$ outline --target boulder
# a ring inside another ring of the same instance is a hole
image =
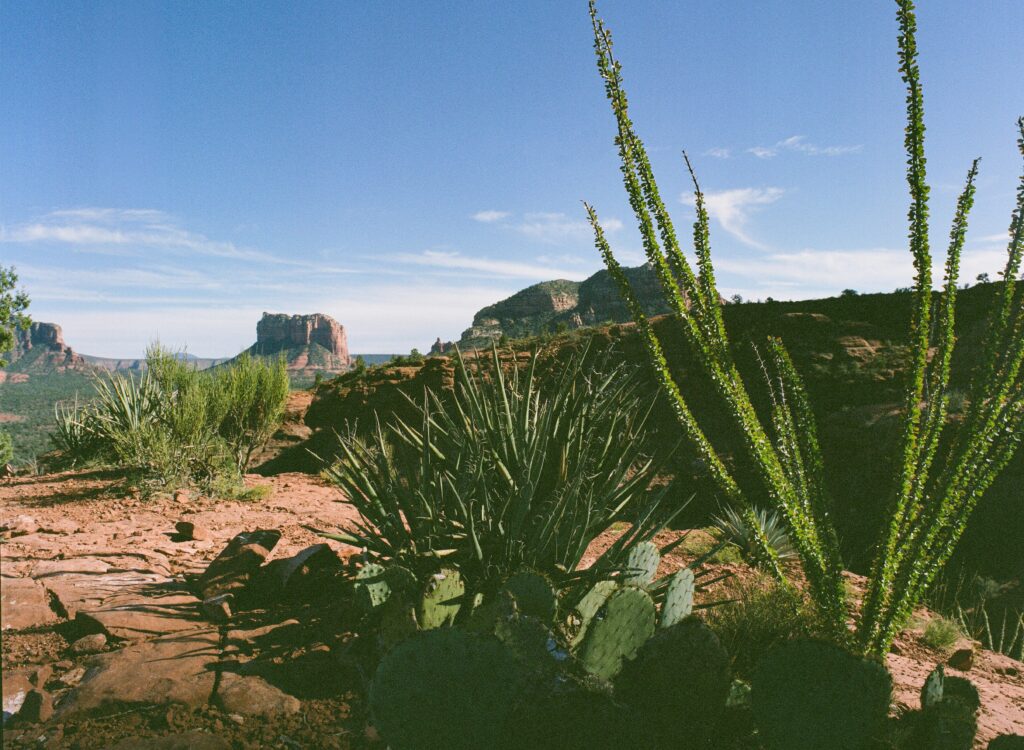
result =
[[[232,610],[231,605],[234,599],[234,595],[229,593],[207,598],[201,603],[201,610],[204,616],[212,622],[220,624],[228,622],[232,616]]]
[[[0,579],[0,626],[4,630],[18,630],[52,624],[58,620],[57,615],[51,607],[49,594],[43,586],[30,578],[10,578],[5,576]]]
[[[258,530],[251,532],[243,532],[234,537],[200,577],[195,585],[204,600],[205,599],[238,590],[245,586],[267,558],[281,536],[281,532],[276,530]]]
[[[14,537],[33,534],[39,530],[39,526],[33,517],[26,515],[20,515],[4,520],[0,525],[0,531],[7,537]]]
[[[208,531],[201,527],[197,527],[193,522],[187,521],[180,521],[175,524],[178,537],[177,541],[204,541],[209,539],[210,535]]]
[[[23,671],[8,671],[3,674],[2,685],[2,703],[3,719],[5,723],[12,716],[20,710],[27,696],[34,688],[30,681],[28,673]]]

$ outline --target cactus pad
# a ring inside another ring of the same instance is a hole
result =
[[[527,672],[504,646],[494,638],[454,628],[441,628],[418,633],[399,644],[383,657],[372,680],[368,700],[373,723],[386,743],[395,750],[473,749],[506,747],[506,728],[511,710],[527,692]]]
[[[445,624],[452,624],[461,606],[461,600],[465,593],[465,585],[458,570],[446,568],[432,575],[424,590],[417,613],[417,619],[421,628],[427,630],[439,627]]]
[[[624,659],[632,658],[654,632],[656,615],[653,600],[644,590],[633,587],[624,587],[614,592],[594,617],[578,650],[578,657],[590,672],[605,679],[611,679],[619,672]]]
[[[929,675],[926,679],[922,687],[920,697],[922,709],[927,710],[935,706],[942,701],[944,693],[944,670],[943,665],[939,664]]]
[[[775,647],[761,661],[756,670],[752,685],[752,703],[755,720],[765,746],[770,750],[863,750],[884,732],[892,694],[892,678],[882,664],[853,655],[831,644],[810,640],[793,640]]]
[[[357,600],[367,610],[375,609],[383,604],[390,597],[391,589],[385,578],[386,569],[381,565],[374,563],[367,563],[360,570],[355,577],[354,589]]]
[[[631,549],[626,562],[626,568],[623,579],[624,583],[639,586],[647,586],[654,580],[660,560],[660,553],[657,547],[649,540],[638,544]]]
[[[669,628],[680,622],[692,613],[695,588],[694,572],[687,567],[678,571],[670,577],[661,611],[660,628]]]
[[[628,706],[637,717],[653,747],[703,747],[710,737],[723,710],[730,690],[729,657],[713,632],[699,620],[691,619],[661,630],[643,645],[635,659],[626,662],[615,681],[616,697]]]
[[[594,585],[581,599],[566,618],[564,629],[568,640],[572,646],[576,646],[582,641],[591,622],[613,593],[619,588],[615,581],[603,580]]]
[[[503,584],[502,590],[511,593],[515,600],[519,610],[522,614],[536,618],[545,623],[553,622],[555,615],[557,603],[557,595],[555,589],[549,580],[539,573],[524,569],[509,577]]]
[[[396,594],[390,597],[381,608],[381,616],[379,626],[379,639],[382,650],[387,651],[414,634],[419,630],[415,614],[415,608],[404,596]]]

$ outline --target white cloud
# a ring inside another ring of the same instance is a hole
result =
[[[472,218],[476,221],[483,223],[493,223],[509,217],[510,213],[506,211],[494,210],[483,210],[473,214]]]
[[[807,142],[806,137],[801,135],[795,135],[782,140],[770,147],[756,146],[750,148],[746,151],[761,159],[767,159],[777,156],[780,152],[787,151],[801,153],[810,156],[837,156],[852,153],[856,153],[862,150],[862,145],[844,145],[820,146]]]
[[[731,155],[731,151],[729,148],[715,147],[706,151],[705,154],[712,157],[723,159],[728,159]]]
[[[577,269],[562,269],[541,263],[534,264],[466,256],[453,252],[425,251],[419,254],[403,254],[397,257],[402,262],[417,265],[473,272],[478,275],[507,278],[517,278],[541,281],[556,278],[564,278],[576,280],[584,278],[588,275]]]
[[[719,191],[704,192],[705,203],[709,216],[717,221],[721,228],[747,245],[760,249],[766,249],[765,245],[752,238],[747,232],[746,228],[752,211],[759,207],[776,202],[785,193],[782,189],[774,187],[767,188],[743,188]],[[691,206],[695,204],[695,196],[691,193],[684,193],[680,198],[681,202]]]

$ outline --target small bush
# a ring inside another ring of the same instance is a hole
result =
[[[730,656],[733,672],[738,677],[750,679],[756,666],[772,647],[782,642],[797,638],[814,636],[820,629],[814,609],[800,592],[782,586],[767,578],[734,584],[725,596],[734,597],[735,601],[711,608],[707,612],[708,625],[715,633]]]
[[[948,651],[963,635],[961,628],[954,620],[941,617],[935,617],[926,624],[922,637],[922,642],[930,648],[941,651]]]
[[[13,442],[7,432],[0,430],[0,464],[5,464],[13,458]]]

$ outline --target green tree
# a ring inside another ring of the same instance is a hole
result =
[[[18,279],[14,266],[9,268],[0,266],[0,367],[6,366],[7,362],[3,355],[13,349],[15,341],[15,329],[27,329],[31,322],[30,318],[24,313],[30,302],[28,295],[24,290],[15,290]]]

